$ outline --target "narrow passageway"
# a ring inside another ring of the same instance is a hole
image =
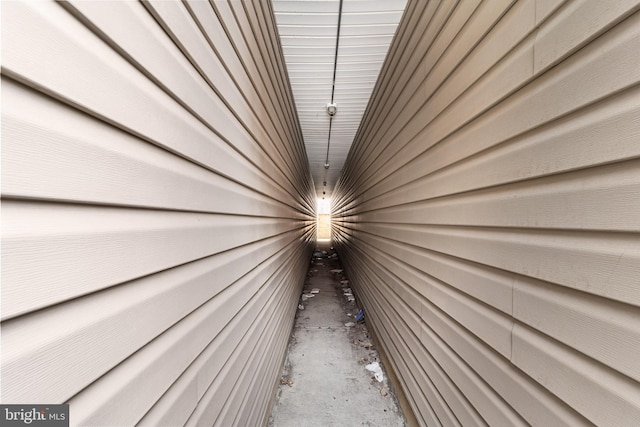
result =
[[[385,372],[376,374],[383,381],[378,381],[375,371],[376,363],[383,369],[379,362],[379,357],[365,323],[355,319],[359,310],[339,261],[329,244],[319,243],[311,264],[298,310],[278,391],[269,422],[270,427],[357,426],[405,426],[404,417],[400,411]]]

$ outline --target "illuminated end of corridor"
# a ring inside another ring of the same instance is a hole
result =
[[[331,241],[331,223],[330,204],[330,200],[322,198],[317,200],[317,210],[318,214],[317,219],[317,241]]]

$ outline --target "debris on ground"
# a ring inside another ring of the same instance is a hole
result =
[[[365,366],[366,369],[371,372],[374,373],[375,378],[378,382],[382,382],[384,380],[384,376],[382,372],[382,370],[379,363],[378,362],[374,362]]]
[[[330,330],[333,339],[344,336],[352,345],[350,353],[351,363],[357,363],[353,369],[353,381],[361,381],[359,390],[372,393],[382,405],[397,405],[395,394],[383,371],[377,350],[364,322],[365,314],[353,291],[357,289],[356,283],[351,283],[347,274],[340,262],[338,255],[332,248],[327,252],[316,248],[309,265],[298,305],[298,310],[305,310],[305,313],[297,313],[296,322],[314,317],[317,309],[333,296],[337,302],[338,308],[330,310],[340,316],[337,325],[343,324],[343,327],[312,324],[314,328]],[[281,372],[279,395],[288,396],[298,393],[308,385],[305,378],[296,374],[296,389],[293,389],[294,382],[291,378],[291,364]],[[296,360],[302,365],[307,358],[304,353],[299,353]],[[330,390],[328,397],[334,405],[337,398]],[[298,343],[296,337],[292,334],[290,345]],[[303,303],[314,297],[318,297],[314,303]],[[305,336],[312,333],[310,328],[303,330]],[[367,422],[366,425],[389,425],[387,424],[374,424]],[[287,355],[287,364],[291,360]],[[387,413],[387,408],[382,409]],[[343,399],[348,403],[349,399]],[[268,424],[272,427],[276,424]]]
[[[348,288],[343,291],[343,294],[346,298],[348,302],[352,302],[355,301],[355,298],[349,288]]]
[[[287,385],[290,387],[292,387],[294,383],[290,378],[286,377],[282,377],[280,381],[281,384],[283,385]]]

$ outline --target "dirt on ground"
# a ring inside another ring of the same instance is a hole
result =
[[[268,425],[273,427],[304,426],[404,426],[405,422],[381,362],[374,342],[368,329],[355,293],[335,251],[329,245],[318,247],[312,258],[299,304],[294,327],[276,398]]]

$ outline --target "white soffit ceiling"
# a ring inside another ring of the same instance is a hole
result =
[[[406,4],[406,0],[343,0],[335,83],[334,100],[338,109],[332,123],[329,154],[329,169],[325,169],[329,131],[329,118],[325,107],[331,100],[340,0],[273,0],[272,2],[290,80],[318,198],[322,198],[324,190],[328,200],[339,176],[356,133]]]

